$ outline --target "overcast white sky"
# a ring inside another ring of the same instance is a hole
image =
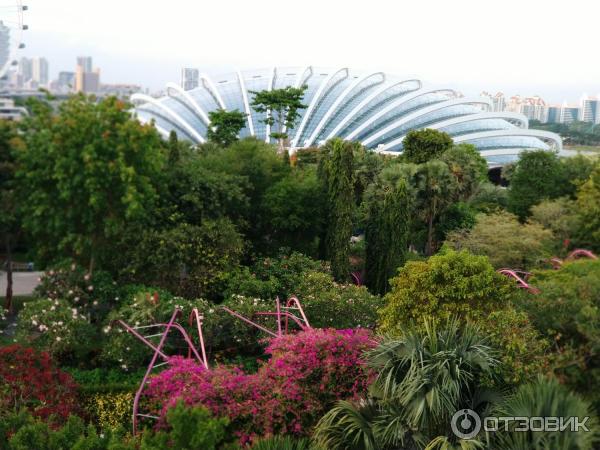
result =
[[[600,94],[600,2],[596,0],[366,0],[25,0],[29,8],[25,19],[30,28],[26,35],[26,56],[47,56],[53,78],[60,70],[74,70],[76,55],[91,55],[102,70],[102,81],[137,83],[158,90],[168,81],[178,81],[181,66],[192,66],[210,72],[281,65],[300,65],[349,66],[362,69],[383,70],[407,76],[416,76],[429,83],[457,88],[470,95],[484,89],[525,95],[540,94],[552,102],[577,101],[581,93]]]

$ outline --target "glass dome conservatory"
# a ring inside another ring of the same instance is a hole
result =
[[[493,112],[491,102],[482,97],[466,97],[450,89],[435,89],[424,87],[419,80],[401,78],[382,72],[358,72],[348,68],[284,67],[237,72],[211,77],[201,74],[198,87],[188,91],[173,83],[167,83],[165,97],[154,98],[144,94],[136,94],[132,96],[138,118],[141,122],[153,122],[158,131],[165,136],[174,130],[179,138],[198,143],[205,143],[209,122],[208,113],[214,109],[238,110],[247,113],[247,122],[239,137],[254,136],[267,142],[271,142],[269,126],[264,124],[265,114],[254,111],[251,106],[253,94],[249,91],[271,90],[291,86],[307,86],[304,99],[307,108],[300,111],[301,116],[290,133],[289,146],[294,149],[318,145],[333,137],[360,141],[367,147],[379,152],[397,154],[402,153],[402,142],[407,132],[414,129],[431,128],[446,132],[452,136],[455,142],[466,142],[475,145],[490,163],[513,159],[520,151],[528,149],[562,149],[562,141],[556,134],[539,130],[529,130],[526,116],[511,112]]]

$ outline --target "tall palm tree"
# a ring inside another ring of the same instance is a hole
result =
[[[482,448],[483,442],[476,440],[462,440],[453,435],[451,428],[451,418],[457,410],[469,408],[484,414],[487,406],[499,400],[499,395],[492,391],[481,388],[485,379],[492,379],[492,370],[498,363],[491,349],[480,335],[478,329],[471,325],[460,327],[456,320],[452,320],[439,330],[430,321],[426,321],[424,329],[409,331],[399,338],[384,338],[376,348],[367,354],[368,363],[378,374],[370,390],[368,398],[360,402],[340,402],[322,418],[316,429],[314,438],[317,443],[328,449],[384,450],[391,449],[454,448],[471,449]]]

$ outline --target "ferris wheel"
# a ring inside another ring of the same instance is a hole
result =
[[[23,21],[24,13],[29,8],[23,4],[22,0],[0,0],[0,79],[4,79],[8,71],[17,67],[18,63],[18,50],[25,48],[23,32],[29,28]]]

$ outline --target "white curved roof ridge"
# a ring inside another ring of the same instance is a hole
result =
[[[348,67],[330,68],[307,65],[294,67],[272,67],[268,69],[236,71],[212,79],[205,74],[200,75],[200,86],[190,91],[184,91],[178,84],[167,83],[166,96],[157,99],[143,94],[135,94],[132,98],[143,117],[138,120],[149,123],[155,118],[154,123],[161,135],[166,136],[173,130],[181,138],[201,143],[206,141],[210,112],[219,108],[230,109],[234,104],[242,105],[248,117],[240,135],[253,135],[270,143],[271,126],[259,127],[259,122],[271,115],[269,110],[264,116],[253,114],[248,86],[256,86],[255,78],[266,79],[266,89],[271,90],[288,86],[299,87],[306,84],[310,93],[306,108],[299,111],[298,123],[290,133],[291,149],[315,145],[334,137],[340,137],[348,140],[359,139],[365,146],[384,153],[399,154],[402,141],[409,130],[423,127],[444,130],[457,142],[472,142],[481,149],[483,157],[495,154],[494,148],[510,148],[509,155],[521,148],[548,148],[548,143],[560,150],[563,144],[559,135],[550,132],[530,129],[527,118],[520,114],[509,112],[491,112],[489,99],[482,97],[462,97],[453,89],[427,88],[417,79],[404,79],[382,71],[355,71]],[[233,94],[211,80],[225,79],[240,86]],[[458,107],[459,112],[451,106],[482,104],[485,108]]]

